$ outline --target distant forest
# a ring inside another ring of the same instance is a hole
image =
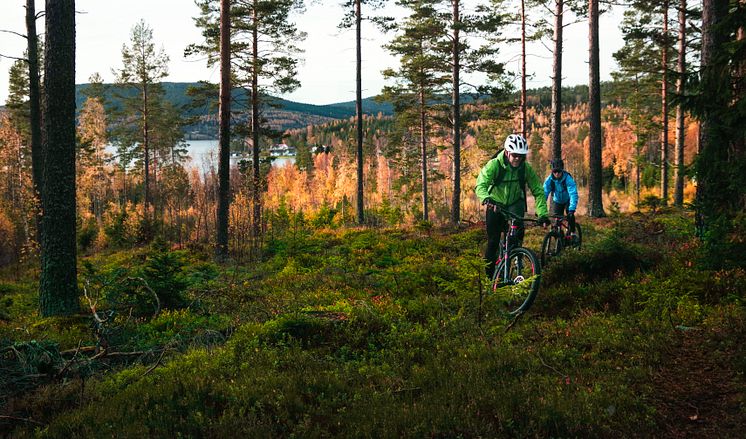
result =
[[[195,96],[203,93],[196,91],[204,88],[217,97],[217,85],[191,82],[164,82],[160,84],[165,94],[165,100],[177,108],[181,109],[182,115],[189,123],[183,127],[185,139],[192,140],[217,139],[218,127],[216,99],[208,100],[209,104],[201,104],[201,100]],[[355,102],[351,101],[322,105],[307,104],[279,98],[272,98],[272,107],[265,111],[264,115],[270,127],[280,132],[324,124],[337,120],[348,119],[355,116]],[[119,108],[120,104],[119,96],[130,96],[135,90],[113,84],[104,84],[105,96],[105,106],[107,113]],[[562,106],[572,106],[588,102],[588,85],[577,85],[563,88],[562,95]],[[375,97],[370,97],[363,100],[363,113],[372,116],[393,116],[394,109],[392,104]],[[551,86],[528,90],[528,106],[540,110],[551,106]],[[247,109],[245,103],[247,99],[245,89],[235,89],[233,98],[237,105],[233,115],[235,123],[247,123]],[[90,83],[76,85],[76,107],[80,110],[83,106]],[[615,84],[611,82],[602,83],[603,96],[613,101],[620,100],[620,95],[615,92]],[[474,96],[464,96],[464,102],[468,103],[474,100]]]
[[[164,82],[159,85],[163,88],[165,100],[177,108],[181,109],[182,116],[191,123],[184,126],[185,139],[217,139],[218,126],[216,100],[207,100],[205,105],[199,97],[205,94],[217,96],[217,84],[179,82]],[[321,105],[306,104],[278,98],[272,98],[271,106],[263,115],[273,129],[281,131],[326,123],[334,120],[355,117],[355,101]],[[128,96],[135,92],[133,89],[112,84],[104,84],[107,114],[120,107],[118,96]],[[248,110],[246,106],[247,96],[245,89],[234,89],[233,98],[235,103],[234,118],[236,123],[246,122]],[[393,115],[393,106],[388,103],[379,103],[373,97],[364,100],[364,113],[371,115]],[[86,91],[91,84],[78,84],[76,88],[76,108],[81,109],[86,98]]]

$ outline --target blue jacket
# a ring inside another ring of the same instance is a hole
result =
[[[568,211],[575,211],[578,203],[578,195],[576,183],[571,175],[567,172],[563,170],[563,176],[556,180],[551,172],[543,184],[545,198],[549,196],[550,192],[553,192],[553,202],[556,203],[564,204],[569,202]],[[554,190],[552,190],[552,180],[554,183]]]

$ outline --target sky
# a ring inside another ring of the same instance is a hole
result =
[[[98,72],[106,82],[113,82],[112,68],[121,68],[121,49],[123,44],[129,44],[130,30],[142,18],[153,30],[153,36],[157,47],[162,46],[170,58],[169,75],[165,80],[170,82],[219,81],[219,68],[207,68],[204,60],[183,58],[184,48],[189,44],[201,41],[200,30],[194,26],[193,18],[199,13],[193,0],[76,0],[76,83],[86,83],[93,72]],[[339,6],[343,0],[315,0],[303,13],[293,18],[300,30],[307,33],[307,39],[299,45],[305,49],[304,62],[299,68],[300,89],[282,97],[295,101],[320,105],[355,100],[355,57],[354,30],[340,30],[336,27],[344,13]],[[383,46],[392,36],[379,33],[370,24],[363,22],[363,97],[376,95],[385,84],[380,71],[388,67],[398,67],[397,59],[388,54]],[[583,21],[565,28],[563,59],[563,85],[587,84],[588,80],[587,61],[588,57],[587,22]],[[610,79],[610,72],[617,68],[611,54],[624,44],[618,26],[622,12],[613,11],[600,19],[601,39],[601,80]],[[551,53],[539,43],[528,47],[527,69],[532,76],[528,81],[528,88],[551,85]],[[25,33],[25,0],[0,0],[0,30]],[[27,41],[16,35],[0,31],[0,55],[21,57]],[[509,70],[519,72],[519,43],[501,48],[500,61],[506,62]],[[5,103],[8,91],[8,72],[13,60],[0,56],[0,105]],[[44,25],[41,18],[37,24],[38,31],[43,33]],[[37,10],[43,9],[45,1],[37,0]]]

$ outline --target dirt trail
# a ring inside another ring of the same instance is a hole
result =
[[[664,357],[664,366],[656,375],[658,393],[656,397],[657,401],[658,417],[663,436],[669,438],[746,438],[746,417],[743,406],[746,402],[743,371],[739,374],[734,363],[739,364],[736,360],[736,355],[742,355],[746,352],[743,348],[744,341],[743,334],[720,334],[701,329],[682,331],[678,341]],[[726,344],[717,342],[724,337],[736,337],[737,343]]]

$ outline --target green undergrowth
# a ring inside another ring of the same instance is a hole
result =
[[[612,221],[583,222],[584,245],[581,251],[567,251],[544,269],[542,288],[532,309],[516,321],[510,320],[487,290],[480,257],[484,230],[313,230],[300,226],[269,238],[262,261],[216,267],[187,253],[158,260],[173,268],[162,282],[179,287],[180,306],[127,322],[116,339],[119,347],[135,350],[161,349],[165,354],[50,383],[8,400],[7,412],[39,424],[7,424],[2,431],[14,436],[75,437],[652,437],[662,433],[656,400],[656,372],[665,367],[680,332],[693,329],[712,336],[706,347],[714,352],[737,352],[736,358],[724,357],[736,369],[746,364],[742,343],[746,317],[743,307],[746,273],[739,271],[710,272],[697,266],[698,245],[692,234],[691,219],[684,212],[663,215],[623,216]],[[92,269],[111,275],[116,266],[134,267],[154,258],[147,253],[114,254],[92,263]],[[525,245],[538,249],[544,230],[528,229]],[[34,296],[9,287],[7,296]]]

